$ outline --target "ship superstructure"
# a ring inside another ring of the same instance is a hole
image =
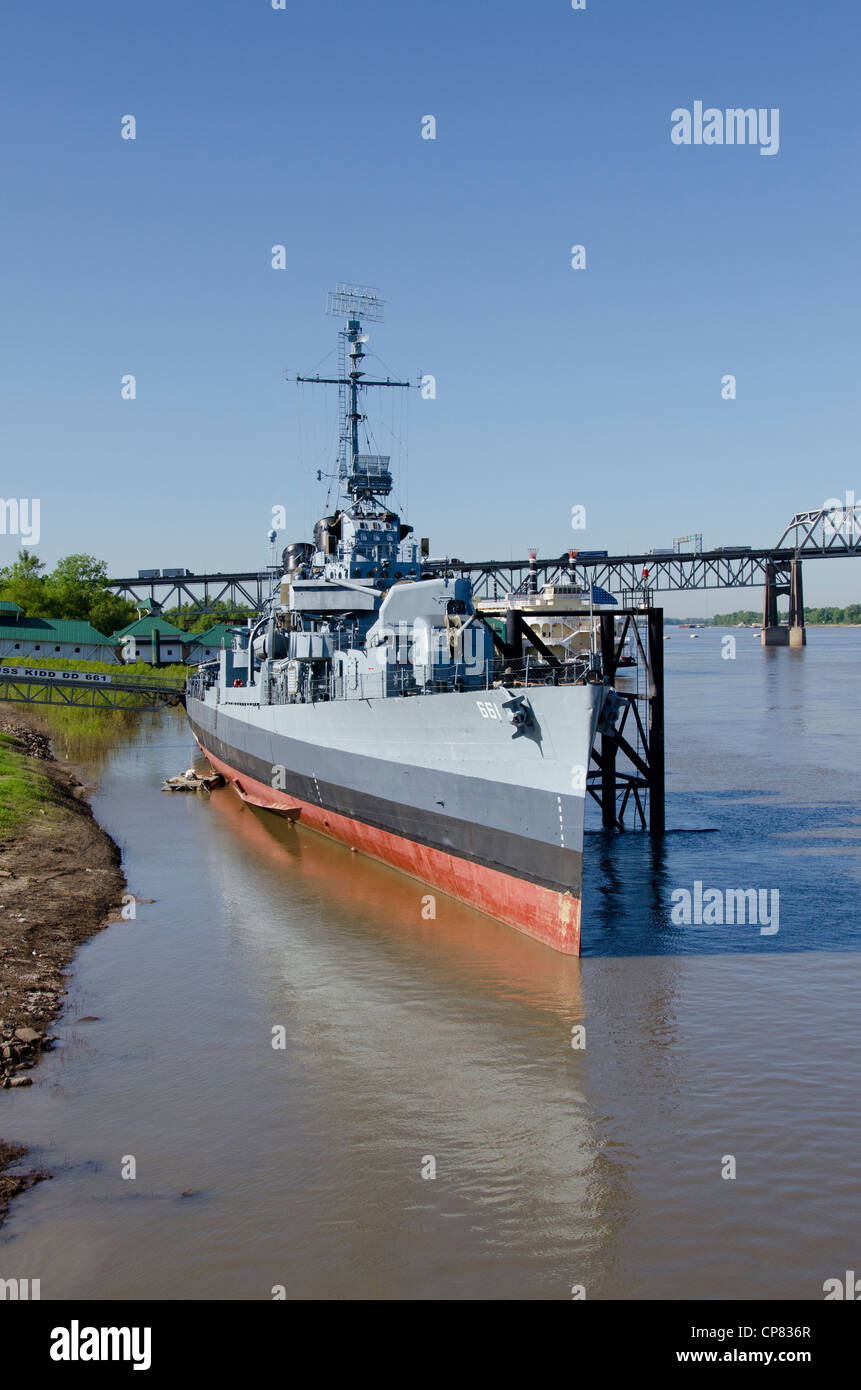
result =
[[[186,704],[192,728],[202,750],[248,803],[274,810],[388,863],[565,953],[578,953],[586,769],[606,693],[590,648],[568,648],[564,662],[514,661],[498,653],[492,626],[477,611],[468,579],[445,574],[423,580],[420,551],[411,529],[389,505],[393,482],[389,457],[362,451],[363,403],[368,386],[408,389],[409,382],[367,379],[362,318],[381,319],[383,307],[375,291],[339,285],[328,307],[344,314],[337,378],[300,378],[338,386],[340,408],[339,506],[314,527],[314,541],[290,543],[283,551],[281,577],[257,621],[236,633],[233,647],[192,675]]]

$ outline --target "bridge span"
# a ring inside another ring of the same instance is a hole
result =
[[[764,590],[763,617],[765,642],[792,642],[791,631],[796,628],[796,642],[804,641],[802,561],[861,556],[861,502],[842,507],[819,508],[795,514],[773,547],[757,548],[736,546],[697,551],[649,551],[631,555],[610,555],[573,547],[557,556],[540,558],[534,553],[524,559],[473,561],[451,558],[424,561],[423,574],[428,577],[447,572],[471,578],[477,598],[516,598],[535,592],[546,584],[593,583],[618,596],[622,604],[650,605],[654,593],[760,587]],[[259,571],[111,579],[111,589],[134,602],[156,600],[165,608],[185,607],[204,616],[224,605],[228,612],[257,611],[262,605],[279,570],[271,568]],[[783,594],[790,597],[789,623],[785,626],[777,621],[777,599]],[[771,640],[765,634],[771,629],[779,629]]]
[[[36,705],[94,708],[112,710],[137,710],[158,708],[166,704],[185,704],[185,678],[158,675],[153,674],[131,675],[118,666],[115,674],[35,665],[15,666],[0,664],[0,700]]]

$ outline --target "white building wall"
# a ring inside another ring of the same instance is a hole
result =
[[[138,643],[133,641],[127,643],[123,641],[120,648],[120,660],[127,665],[138,661],[152,663],[152,643],[150,639],[143,639]],[[161,664],[171,663],[178,664],[183,662],[183,650],[182,645],[176,642],[169,642],[161,641],[159,645],[159,660]]]
[[[119,664],[115,647],[108,645],[43,641],[38,643],[11,638],[0,638],[0,657],[11,658],[29,661],[35,659],[44,665],[49,664],[51,659],[59,659],[96,661],[108,664]]]
[[[221,648],[215,648],[203,647],[198,644],[194,644],[188,650],[186,661],[190,666],[217,659],[219,655]]]

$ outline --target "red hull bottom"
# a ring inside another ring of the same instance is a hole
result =
[[[569,955],[580,955],[581,900],[423,845],[300,800],[234,770],[199,744],[209,761],[249,804],[283,813],[336,840],[404,872],[462,902],[497,919],[557,951]]]

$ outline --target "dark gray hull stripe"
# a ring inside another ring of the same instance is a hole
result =
[[[580,897],[582,873],[582,853],[508,832],[390,801],[369,794],[284,770],[277,790],[334,813],[425,846],[555,891]],[[240,776],[244,774],[267,786],[272,786],[272,766],[250,753],[230,745],[189,717],[189,723],[199,741]]]

